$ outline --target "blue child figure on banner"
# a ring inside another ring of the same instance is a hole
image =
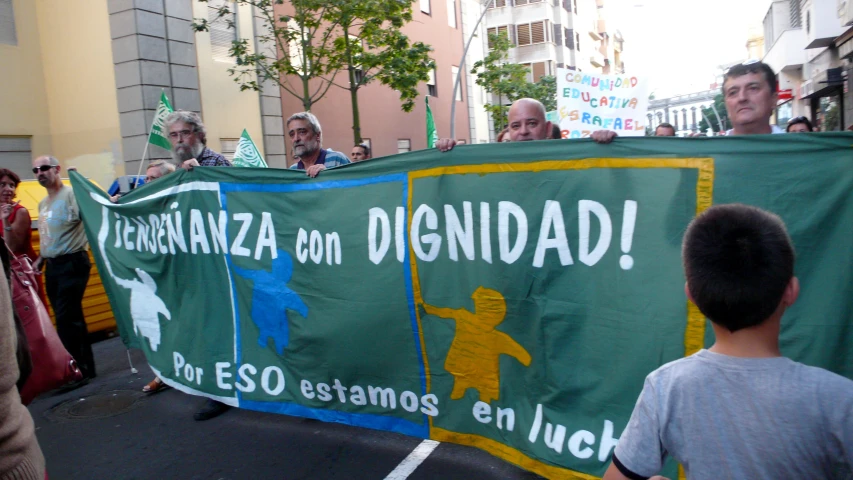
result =
[[[271,273],[264,270],[249,270],[238,267],[232,263],[230,266],[234,273],[253,282],[251,315],[253,321],[260,331],[258,339],[258,344],[263,347],[267,347],[270,337],[274,340],[277,353],[281,356],[289,342],[288,309],[295,311],[307,319],[308,308],[296,292],[286,286],[292,277],[293,269],[293,262],[291,256],[285,251],[277,250],[277,258],[273,259]]]

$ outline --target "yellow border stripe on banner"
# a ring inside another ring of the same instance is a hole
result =
[[[431,439],[439,441],[473,446],[488,452],[497,457],[526,469],[549,479],[586,480],[598,480],[599,477],[545,464],[526,455],[515,449],[494,440],[478,435],[457,433],[434,426],[431,430]]]
[[[506,163],[439,167],[409,172],[408,177],[408,229],[410,233],[413,216],[413,202],[414,180],[445,175],[536,172],[566,170],[579,170],[599,168],[672,168],[676,169],[693,168],[699,170],[696,188],[696,215],[700,214],[712,205],[715,174],[713,158],[593,158],[580,160],[549,160],[526,163]],[[529,457],[516,449],[491,439],[477,435],[457,433],[433,426],[432,417],[429,417],[431,439],[477,447],[489,453],[540,475],[553,479],[592,480],[598,477],[547,464]],[[686,357],[703,348],[705,332],[705,318],[695,305],[688,301],[687,310],[687,321],[684,340]],[[423,303],[415,254],[410,240],[409,251],[416,316],[420,335],[421,348],[426,375],[427,392],[431,392],[431,381],[423,330],[418,306]],[[679,479],[685,479],[683,467],[679,466]]]

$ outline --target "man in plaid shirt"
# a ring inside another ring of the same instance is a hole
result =
[[[189,170],[196,166],[231,166],[231,163],[220,154],[206,147],[206,130],[198,114],[188,111],[178,110],[173,112],[166,118],[164,123],[172,146],[172,157],[176,164],[182,168]]]
[[[231,167],[231,163],[220,154],[206,147],[206,130],[198,114],[189,111],[177,110],[166,117],[164,123],[172,148],[171,154],[176,164],[182,168],[190,170],[197,166],[222,166]],[[211,399],[205,399],[203,405],[194,415],[194,420],[201,421],[210,419],[220,415],[232,407]]]

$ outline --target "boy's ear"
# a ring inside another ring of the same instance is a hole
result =
[[[689,285],[686,281],[685,283],[684,290],[687,297],[690,302],[695,303],[689,288]]]
[[[783,305],[787,308],[794,304],[798,297],[800,292],[800,287],[799,282],[797,277],[792,277],[787,286],[783,294],[782,301]]]

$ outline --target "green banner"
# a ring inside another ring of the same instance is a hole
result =
[[[325,171],[315,179],[282,169],[198,168],[169,175],[110,204],[106,195],[73,171],[72,180],[95,257],[125,342],[143,349],[151,365],[170,386],[244,408],[320,419],[475,446],[549,478],[594,478],[602,475],[648,373],[714,342],[711,328],[686,298],[679,252],[683,233],[691,218],[714,203],[744,202],[778,213],[786,222],[798,251],[797,272],[803,288],[799,299],[782,320],[781,347],[785,356],[853,378],[853,195],[853,135],[840,133],[681,139],[659,138],[618,139],[608,146],[582,140],[459,146],[450,152],[418,151]],[[663,474],[675,479],[677,466],[669,465]]]

